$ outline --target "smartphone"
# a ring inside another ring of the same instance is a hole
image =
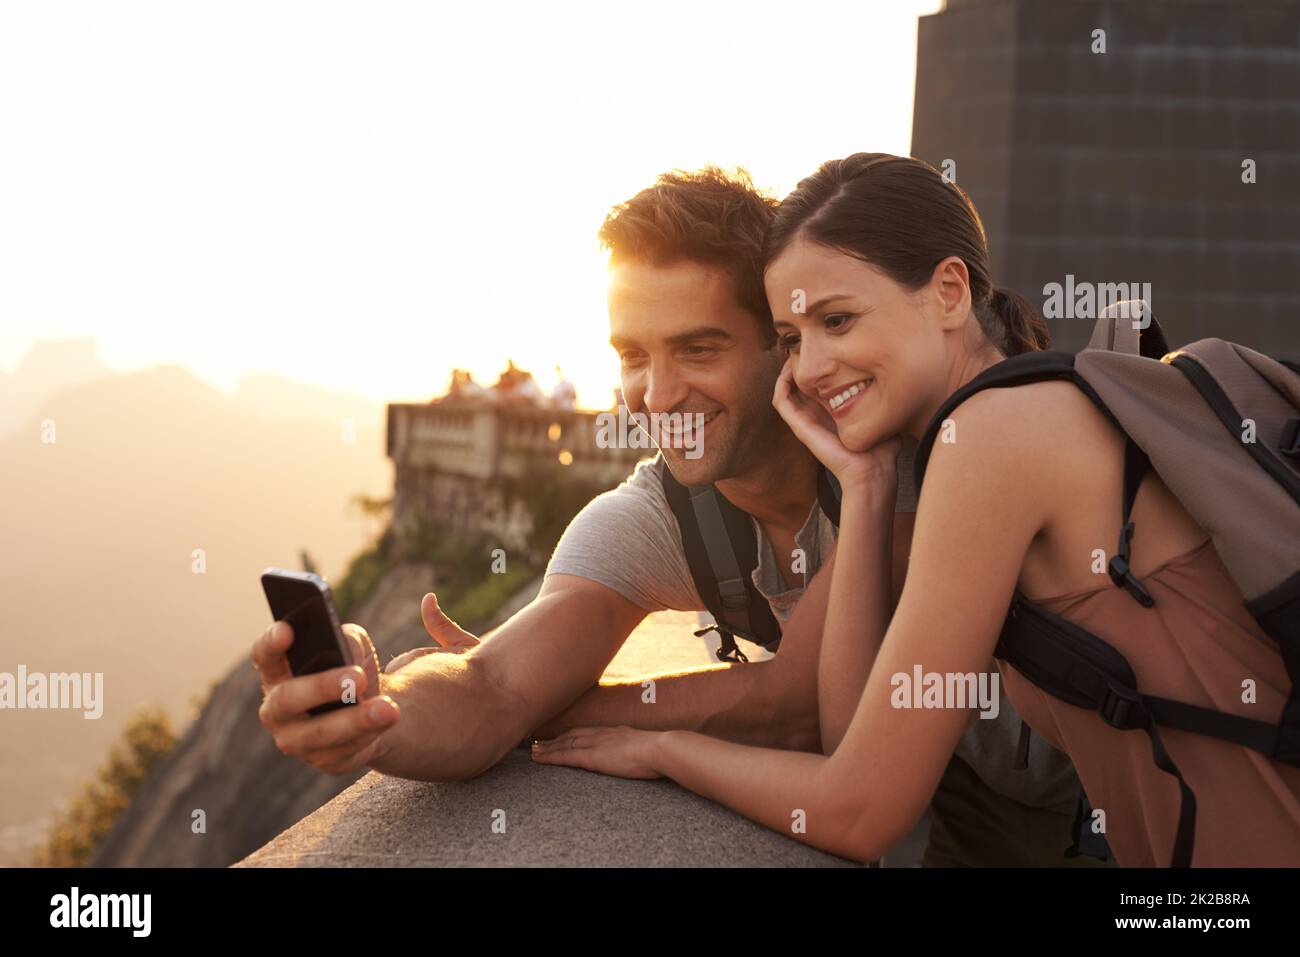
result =
[[[261,581],[274,619],[286,621],[292,628],[294,638],[287,655],[292,672],[296,677],[351,665],[349,650],[337,616],[328,582],[316,574],[271,567],[262,572]],[[349,705],[341,699],[311,708],[309,714],[318,715]]]

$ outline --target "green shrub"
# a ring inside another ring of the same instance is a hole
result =
[[[509,562],[504,573],[489,572],[480,581],[454,597],[450,597],[443,607],[449,617],[468,630],[473,631],[494,617],[501,605],[536,576],[536,569],[521,562]],[[441,590],[438,597],[441,604],[444,600]]]
[[[157,706],[141,708],[129,719],[121,742],[112,747],[107,762],[98,769],[94,778],[82,786],[80,794],[60,813],[50,828],[44,849],[38,851],[33,862],[36,866],[65,867],[86,866],[120,816],[128,807],[154,768],[174,747],[176,738],[165,710]]]
[[[376,545],[352,559],[345,576],[337,583],[331,586],[336,608],[341,621],[347,621],[355,610],[370,597],[388,570],[389,564],[381,545]]]

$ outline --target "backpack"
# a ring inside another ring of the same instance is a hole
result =
[[[930,452],[944,421],[970,396],[983,390],[1050,380],[1072,381],[1126,436],[1121,520],[1117,547],[1107,566],[1110,580],[1145,608],[1154,601],[1128,563],[1135,527],[1130,516],[1139,485],[1148,469],[1154,469],[1195,521],[1207,531],[1255,621],[1278,644],[1292,688],[1278,725],[1142,693],[1128,661],[1108,642],[1014,593],[995,653],[1041,689],[1067,703],[1097,711],[1109,726],[1122,730],[1143,730],[1150,737],[1155,765],[1179,781],[1180,810],[1171,865],[1191,866],[1197,799],[1160,740],[1159,726],[1210,736],[1256,750],[1281,763],[1300,767],[1300,364],[1270,358],[1224,339],[1203,339],[1171,352],[1147,304],[1141,300],[1110,306],[1099,319],[1088,346],[1077,355],[1047,351],[1013,356],[981,373],[947,399],[926,428],[915,458],[915,485],[919,495]],[[1230,487],[1236,493],[1230,501],[1221,492]]]
[[[736,647],[736,635],[776,652],[782,638],[781,627],[765,597],[753,586],[752,575],[758,561],[758,545],[752,518],[721,495],[714,486],[684,486],[674,478],[660,454],[656,462],[668,502],[679,527],[689,571],[705,607],[715,619],[715,624],[695,632],[697,637],[716,630],[722,640],[716,657],[727,662],[748,662],[747,656]],[[818,498],[823,511],[836,526],[839,518],[839,487],[830,472],[822,467],[818,477]]]

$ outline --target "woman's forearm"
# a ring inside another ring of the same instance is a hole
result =
[[[841,520],[818,667],[818,698],[823,753],[831,754],[841,741],[857,707],[877,653],[888,626],[892,609],[891,590],[894,494],[845,487],[841,507]]]
[[[654,770],[692,791],[718,803],[758,823],[820,849],[859,861],[873,860],[885,851],[876,840],[864,841],[861,812],[865,794],[850,802],[844,788],[830,785],[830,759],[822,755],[799,752],[776,751],[732,743],[691,732],[673,731],[656,734]]]

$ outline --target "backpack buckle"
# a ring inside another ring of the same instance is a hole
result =
[[[1134,691],[1108,683],[1098,707],[1098,712],[1105,723],[1119,730],[1129,730],[1142,727],[1147,724],[1147,717],[1140,695]]]
[[[1109,576],[1115,585],[1128,591],[1132,597],[1145,607],[1149,608],[1154,606],[1154,601],[1149,593],[1132,572],[1128,559],[1120,556],[1113,556],[1108,565]]]
[[[747,608],[749,603],[748,594],[742,579],[737,578],[718,581],[718,588],[719,596],[722,606],[728,610],[737,611]]]
[[[1155,604],[1153,598],[1133,573],[1129,560],[1129,545],[1135,526],[1130,521],[1122,530],[1117,554],[1112,557],[1108,564],[1108,574],[1115,586],[1123,588],[1144,607],[1150,608]]]

